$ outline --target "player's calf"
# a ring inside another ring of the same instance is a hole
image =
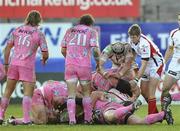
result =
[[[168,125],[173,125],[174,121],[171,110],[169,108],[163,112],[165,112],[164,120],[165,119]]]
[[[166,111],[170,105],[172,100],[171,95],[169,93],[168,95],[162,98],[162,102],[161,106],[163,111]]]

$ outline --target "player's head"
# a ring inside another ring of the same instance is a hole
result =
[[[84,25],[89,26],[93,25],[95,21],[92,15],[88,14],[86,14],[82,16],[81,17],[79,21],[79,25],[80,24]]]
[[[42,20],[42,18],[40,12],[36,10],[33,10],[29,12],[26,18],[25,23],[25,24],[33,26],[38,26],[39,24]]]
[[[116,89],[122,93],[127,94],[131,97],[132,96],[131,87],[130,83],[128,81],[121,79],[119,79],[117,84]]]
[[[125,44],[127,43],[118,42],[113,44],[112,45],[112,51],[116,54],[120,54],[124,53],[125,49]]]
[[[140,38],[141,33],[141,29],[139,25],[137,24],[133,24],[133,25],[129,27],[128,33],[130,38],[133,43],[138,43]]]

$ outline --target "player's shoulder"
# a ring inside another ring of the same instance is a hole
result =
[[[154,43],[150,37],[146,36],[143,34],[141,34],[139,45],[144,45],[149,44],[147,45],[151,44],[155,44]]]
[[[145,41],[149,40],[147,36],[143,34],[141,34],[140,37],[140,41]]]
[[[17,27],[12,31],[15,32],[19,31],[19,30],[24,28],[25,26],[26,25],[21,25]]]
[[[178,28],[171,30],[170,35],[170,37],[173,37],[175,33],[179,31],[180,29]]]

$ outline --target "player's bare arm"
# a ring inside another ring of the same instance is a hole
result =
[[[43,51],[42,54],[42,64],[45,65],[46,64],[49,57],[49,55],[48,51]]]
[[[61,50],[62,55],[65,57],[66,57],[66,48],[62,47]]]
[[[165,63],[167,63],[171,56],[172,56],[174,48],[174,46],[169,46],[166,51],[165,53],[164,60],[165,58]]]
[[[90,95],[92,102],[92,107],[94,108],[97,100],[104,100],[105,99],[104,92],[100,91],[94,91],[91,93],[91,97]]]
[[[7,73],[9,62],[9,58],[11,50],[13,46],[12,44],[7,44],[6,48],[5,46],[4,55],[4,60],[5,72]]]
[[[95,47],[91,50],[93,50],[93,55],[96,62],[96,70],[99,71],[100,69],[99,65],[100,61],[99,58],[100,60],[100,49],[97,47]]]
[[[133,85],[132,81],[130,82],[132,95],[131,100],[134,101],[138,98],[141,93],[141,91],[139,87],[140,86],[134,85]]]

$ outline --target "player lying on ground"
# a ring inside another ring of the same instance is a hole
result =
[[[116,88],[118,90],[123,93],[128,93],[128,94],[131,98],[132,101],[134,101],[139,97],[140,93],[140,89],[136,84],[135,87],[132,83],[122,79],[118,79],[113,77],[109,77],[108,79],[104,78],[100,73],[96,72],[94,72],[92,76],[91,85],[91,87],[93,91],[98,90],[103,91],[107,91],[112,88]],[[110,73],[109,74],[115,70],[113,69],[109,69],[111,70],[107,70],[105,71]],[[127,92],[127,90],[130,90],[130,92]]]
[[[93,110],[94,108],[93,115],[93,121],[94,119],[95,123],[106,124],[147,124],[153,124],[160,121],[166,120],[168,124],[171,124],[173,117],[172,119],[171,111],[169,110],[165,110],[158,113],[148,115],[144,118],[141,118],[136,115],[133,114],[136,109],[141,105],[141,102],[138,100],[133,103],[130,100],[129,102],[129,98],[127,94],[120,93],[119,91],[115,89],[111,89],[110,91],[106,93],[101,91],[96,91],[92,92],[91,96],[93,104]]]
[[[57,81],[48,81],[41,87],[43,88],[35,89],[34,91],[32,99],[32,103],[31,110],[32,114],[31,121],[35,124],[39,124],[56,123],[58,120],[58,112],[59,111],[55,110],[67,101],[68,92],[67,94],[67,87],[66,83]],[[13,117],[12,117],[7,121],[10,123],[15,125],[20,124],[22,124],[22,118],[16,119]]]

